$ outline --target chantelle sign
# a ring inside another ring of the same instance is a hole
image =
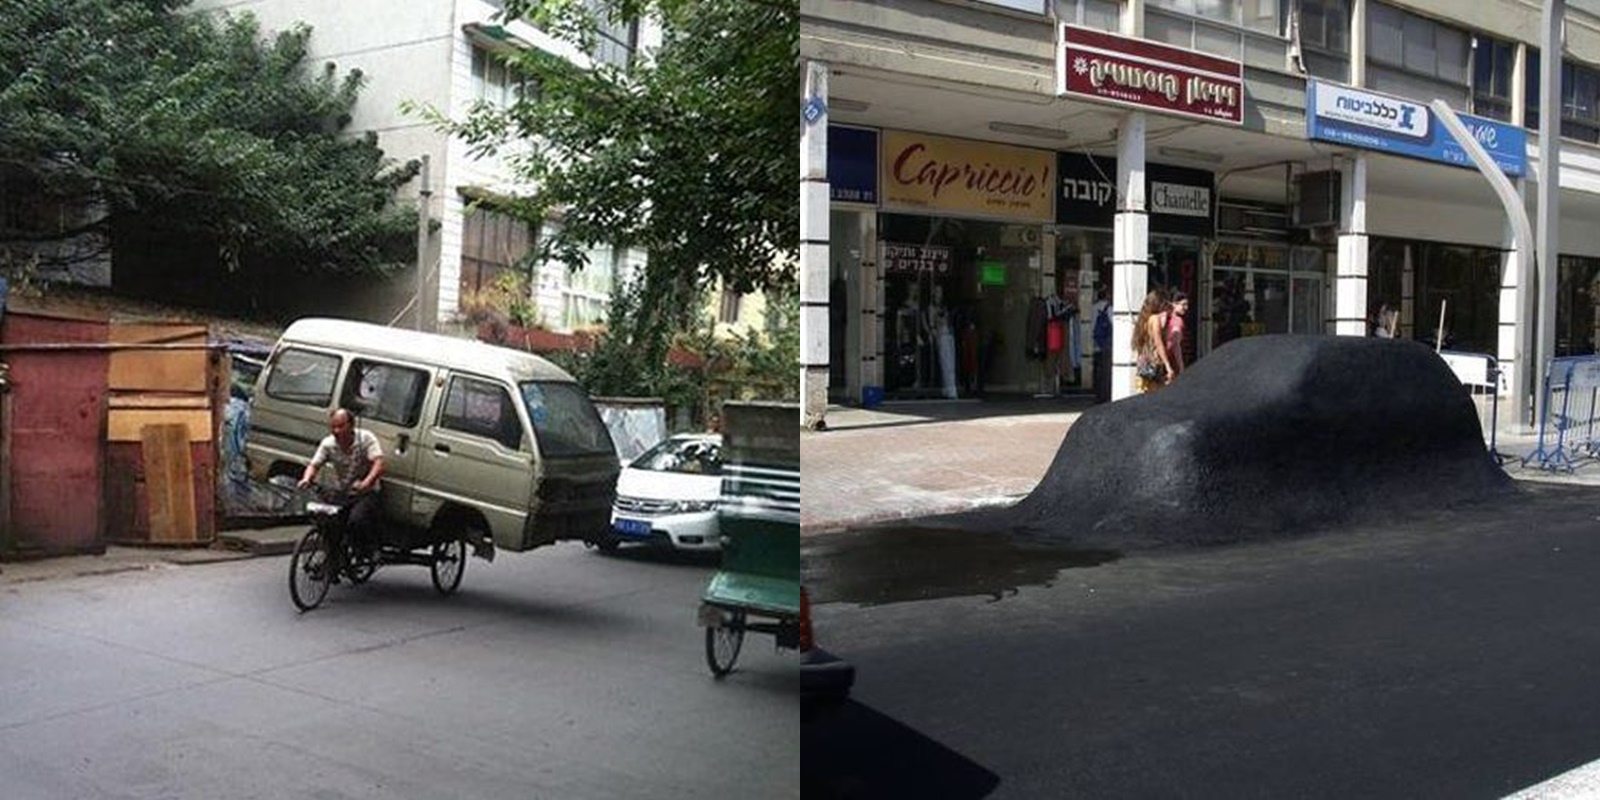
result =
[[[1084,98],[1170,114],[1225,123],[1243,124],[1243,72],[1239,62],[1153,42],[1106,33],[1097,30],[1064,24],[1059,27],[1057,66],[1057,94]]]

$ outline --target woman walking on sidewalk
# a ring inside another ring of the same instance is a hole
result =
[[[1173,372],[1166,345],[1167,303],[1165,292],[1159,288],[1151,290],[1143,301],[1132,336],[1132,348],[1136,357],[1134,384],[1135,393],[1153,392],[1169,383]]]

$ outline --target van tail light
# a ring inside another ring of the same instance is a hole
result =
[[[810,617],[808,593],[803,585],[801,588],[799,634],[800,652],[810,651],[813,647],[813,635]]]

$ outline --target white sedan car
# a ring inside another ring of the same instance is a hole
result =
[[[617,495],[612,514],[612,536],[601,543],[602,550],[613,550],[620,544],[629,542],[667,544],[682,550],[720,550],[717,508],[721,490],[721,436],[717,434],[679,434],[664,440],[642,454],[622,470],[617,483]]]

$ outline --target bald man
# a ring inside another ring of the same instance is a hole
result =
[[[299,484],[303,488],[309,486],[323,464],[332,464],[336,477],[338,490],[352,495],[349,524],[358,544],[376,542],[373,533],[381,514],[381,504],[379,499],[380,479],[384,471],[384,455],[377,437],[368,430],[355,428],[353,415],[342,407],[330,413],[329,423],[331,434],[321,441],[310,463],[306,466]]]

